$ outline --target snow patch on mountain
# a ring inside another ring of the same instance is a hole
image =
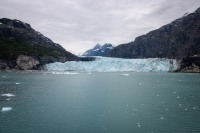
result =
[[[107,43],[103,45],[99,44],[95,45],[93,49],[90,49],[86,51],[83,55],[84,56],[104,56],[108,54],[114,47],[112,44]]]

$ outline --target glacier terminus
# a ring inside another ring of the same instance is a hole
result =
[[[54,63],[51,63],[46,65],[46,69],[49,71],[67,71],[86,72],[169,72],[174,71],[178,69],[178,61],[174,59],[162,59],[158,58],[140,59],[123,59],[119,58],[101,57],[96,57],[96,60],[94,61],[85,62],[79,61],[80,62],[74,61],[70,61],[63,63],[58,62]]]

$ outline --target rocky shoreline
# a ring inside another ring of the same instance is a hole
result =
[[[20,55],[17,59],[12,61],[0,60],[0,70],[6,71],[7,70],[45,70],[45,67],[44,66],[49,63],[57,62],[61,62],[58,60],[53,60],[53,58],[48,60],[48,62],[45,62],[43,61],[43,63],[41,59],[39,60],[35,57],[30,56],[26,55]],[[72,61],[94,61],[95,59],[95,57],[78,57],[76,58],[70,60]],[[43,58],[43,60],[46,60],[44,58]],[[68,61],[70,61],[69,59]]]
[[[200,55],[196,55],[194,56],[188,57],[183,59],[180,61],[180,65],[179,69],[174,72],[189,73],[200,73]]]

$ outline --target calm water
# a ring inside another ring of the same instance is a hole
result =
[[[163,73],[129,73],[129,76],[122,76],[121,73],[83,73],[75,75],[65,75],[45,74],[37,72],[38,73],[0,73],[0,132],[3,133],[105,133],[161,133],[181,133],[200,132],[200,74],[185,74]],[[2,111],[2,107],[10,107],[13,109],[8,111]]]

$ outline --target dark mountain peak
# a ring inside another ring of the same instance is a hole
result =
[[[195,13],[200,13],[200,7],[194,12]]]
[[[105,43],[102,47],[115,47],[113,45],[109,43]]]
[[[1,20],[0,18],[0,22],[5,25],[8,26],[15,28],[19,28],[29,30],[33,30],[30,25],[21,21],[16,19],[12,20],[7,18],[2,18]]]
[[[97,49],[101,48],[101,43],[100,45],[99,43],[95,45],[93,49]]]

